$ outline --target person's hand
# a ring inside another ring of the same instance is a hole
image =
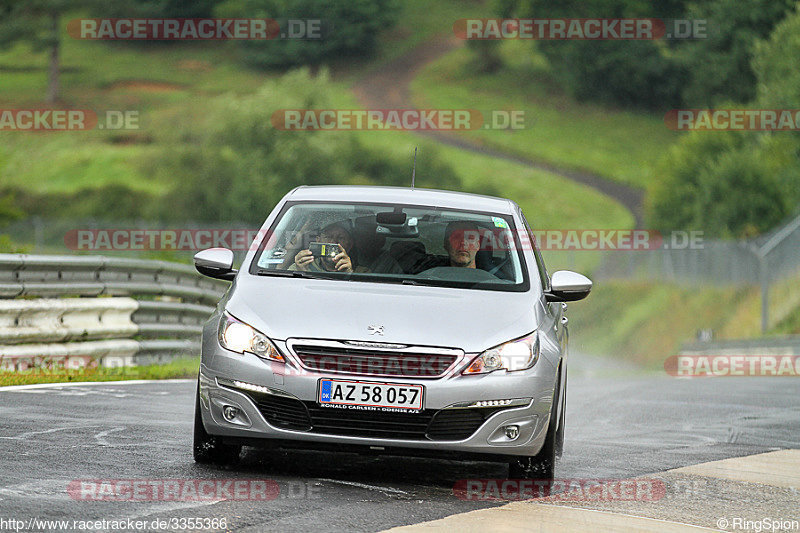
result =
[[[333,262],[335,266],[335,271],[345,272],[353,272],[351,260],[346,252],[342,251],[333,258]]]
[[[310,250],[306,249],[307,250],[302,250],[296,254],[294,262],[298,270],[307,271],[315,258]]]

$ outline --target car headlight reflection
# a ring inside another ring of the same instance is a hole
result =
[[[463,373],[468,375],[488,373],[503,369],[510,372],[529,369],[535,365],[539,358],[540,345],[537,331],[519,339],[505,343],[485,351],[475,358]]]
[[[280,362],[285,362],[284,358],[277,349],[267,337],[250,326],[236,319],[227,313],[224,313],[220,321],[218,332],[219,341],[222,346],[228,350],[240,353],[249,352],[254,354],[264,359]]]

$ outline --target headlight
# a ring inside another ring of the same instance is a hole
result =
[[[502,369],[509,371],[516,371],[529,369],[535,365],[539,356],[539,341],[537,331],[531,334],[516,340],[508,342],[494,348],[487,350],[474,359],[467,369],[462,374],[483,374]]]
[[[264,359],[281,362],[285,362],[284,358],[277,349],[267,337],[250,326],[234,318],[227,313],[223,313],[218,330],[218,336],[220,344],[228,350],[240,353],[250,352]]]

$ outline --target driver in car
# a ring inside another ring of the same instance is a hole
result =
[[[480,230],[477,224],[467,221],[453,221],[448,224],[445,231],[444,245],[449,257],[449,266],[455,267],[476,268],[475,260],[477,253],[480,249]]]

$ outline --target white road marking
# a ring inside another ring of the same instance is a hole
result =
[[[113,447],[113,445],[108,442],[106,438],[109,434],[125,430],[127,428],[123,426],[121,427],[115,427],[111,429],[97,433],[94,437],[98,446],[109,447]]]
[[[46,430],[28,432],[15,436],[7,437],[9,436],[0,436],[0,439],[13,440],[25,440],[32,436],[52,433],[57,432],[85,428],[90,428],[105,427],[101,425],[86,425],[84,426],[73,426],[58,428],[53,428]]]
[[[392,488],[366,484],[356,482],[337,480],[324,478],[320,478],[320,482],[321,481],[351,486],[384,492],[392,493],[397,494],[408,494],[407,492],[399,489]]]

